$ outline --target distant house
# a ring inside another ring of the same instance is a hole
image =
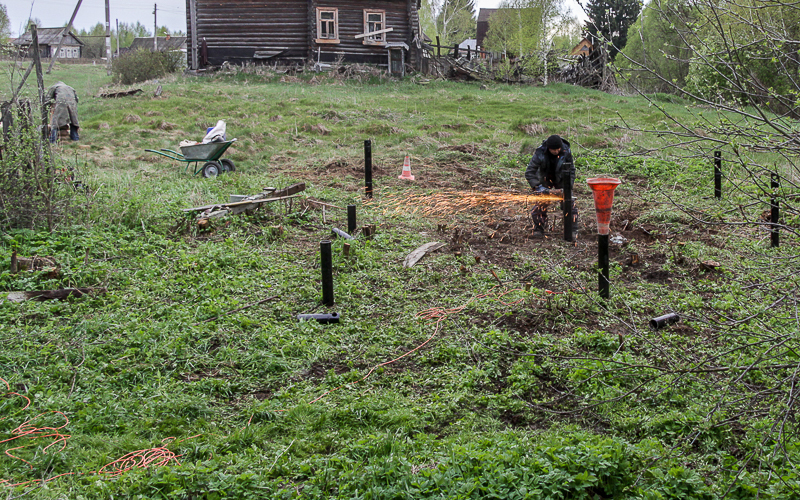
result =
[[[62,26],[57,28],[37,28],[38,50],[41,58],[49,58],[53,56],[59,44],[59,38],[64,29]],[[64,35],[58,55],[58,59],[77,59],[82,57],[82,48],[86,44],[71,31]],[[32,39],[30,31],[28,31],[12,43],[22,51],[26,52],[28,56],[33,56]]]
[[[478,14],[476,30],[476,38],[477,46],[484,48],[485,46],[485,39],[488,33],[489,27],[489,20],[492,14],[499,10],[495,8],[489,9],[481,8]]]
[[[157,44],[154,48],[154,41],[153,37],[135,37],[132,43],[128,50],[140,50],[138,49],[152,50],[155,48],[160,51],[179,50],[186,52],[187,48],[186,45],[187,37],[183,36],[159,36],[156,42]]]
[[[461,50],[468,50],[475,51],[477,46],[477,40],[475,39],[466,39],[458,45],[460,51]]]
[[[572,48],[569,54],[570,56],[574,56],[587,55],[591,53],[593,49],[593,45],[588,38],[583,38],[576,46]]]
[[[190,69],[221,65],[225,61],[236,64],[254,62],[303,64],[307,62],[331,63],[336,61],[366,63],[388,66],[394,73],[402,73],[405,63],[418,68],[422,55],[418,10],[422,0],[265,0],[257,2],[246,0],[187,0],[188,65]]]

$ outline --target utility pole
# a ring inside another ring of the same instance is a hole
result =
[[[157,24],[157,4],[154,4],[154,12],[153,10],[154,18],[154,51],[158,51],[157,36],[158,29]]]
[[[111,76],[112,60],[110,27],[110,13],[109,0],[105,0],[106,32],[106,36],[105,34],[106,41],[107,75]]]
[[[59,54],[63,41],[64,36],[68,34],[71,28],[79,8],[83,0],[78,0],[77,4],[71,17],[67,25],[64,29],[59,35],[59,41],[55,53],[51,55],[51,61],[46,72],[49,75],[55,62]]]

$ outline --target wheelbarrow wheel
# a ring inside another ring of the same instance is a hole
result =
[[[226,158],[227,159],[223,159],[219,160],[219,164],[220,163],[222,167],[222,171],[226,173],[229,172],[233,172],[236,170],[235,165],[233,161]]]
[[[220,174],[222,170],[222,166],[218,162],[214,161],[210,161],[205,164],[202,168],[201,172],[203,177],[207,178],[211,178],[215,177]]]

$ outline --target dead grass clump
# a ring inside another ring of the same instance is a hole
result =
[[[103,129],[110,129],[110,125],[106,122],[102,122],[98,124],[97,128],[102,130]]]
[[[526,134],[530,136],[537,136],[541,135],[545,132],[545,128],[540,124],[525,124],[519,126],[519,129]]]
[[[149,117],[156,116],[163,116],[163,113],[159,111],[152,110],[144,113],[144,115]]]
[[[453,135],[454,134],[447,132],[439,131],[432,134],[430,134],[434,137],[439,139],[452,137]]]
[[[139,115],[133,114],[129,114],[124,117],[123,121],[126,123],[137,123],[141,121],[142,119]]]
[[[174,129],[178,127],[176,124],[169,122],[163,121],[163,120],[159,122],[152,122],[156,129],[160,130],[169,131]]]
[[[319,124],[311,125],[306,124],[302,128],[303,131],[316,133],[320,135],[328,135],[332,132],[324,126]]]

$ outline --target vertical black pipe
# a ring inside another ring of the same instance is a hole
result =
[[[771,224],[771,247],[779,247],[779,231],[778,227],[779,215],[779,201],[777,197],[777,190],[779,187],[779,176],[777,173],[773,173],[771,177],[771,186],[773,189],[773,197],[771,200],[771,214],[770,218]]]
[[[437,57],[440,57],[441,55],[440,37],[437,34],[436,38],[437,52]]]
[[[573,242],[573,210],[571,172],[565,171],[562,176],[563,198],[562,206],[563,208],[564,241]]]
[[[353,235],[357,228],[356,219],[356,205],[347,205],[348,229],[348,234]]]
[[[599,293],[601,298],[609,298],[609,235],[605,235],[598,235],[598,253],[599,277]]]
[[[333,278],[332,273],[332,259],[331,240],[324,240],[320,242],[321,266],[322,288],[322,303],[327,306],[332,306],[334,303]]]
[[[458,59],[459,55],[459,47],[456,43],[453,48],[454,48],[454,58],[457,59]]]
[[[714,151],[714,192],[717,199],[721,198],[721,176],[722,178],[721,169],[721,151]]]
[[[365,193],[368,198],[372,198],[373,196],[372,164],[372,157],[371,140],[367,139],[364,143],[365,165]]]

